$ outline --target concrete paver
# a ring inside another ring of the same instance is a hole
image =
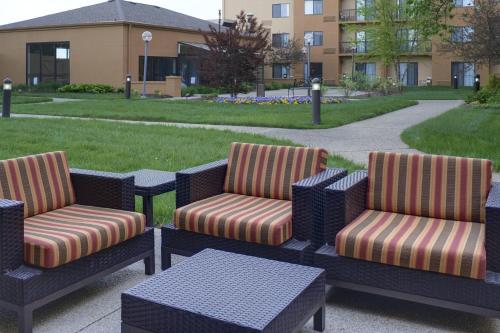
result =
[[[325,333],[365,333],[431,332],[435,333],[456,332],[487,333],[500,332],[500,320],[488,318],[397,300],[356,292],[329,288],[327,293],[326,326]],[[34,318],[35,326],[34,333],[119,333],[121,321],[121,293],[149,277],[144,274],[144,267],[142,262],[130,266],[50,304],[35,312]],[[0,333],[16,333],[15,320],[13,315],[0,311]],[[160,230],[156,230],[155,237],[157,275],[160,271]],[[313,333],[312,322],[308,322],[302,333]],[[174,265],[185,258],[178,256],[173,256]]]

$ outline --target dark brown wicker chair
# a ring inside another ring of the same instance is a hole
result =
[[[154,275],[154,232],[152,228],[146,228],[144,233],[111,247],[55,268],[48,269],[40,268],[25,264],[23,236],[24,206],[23,202],[0,199],[0,307],[17,313],[19,332],[31,332],[33,311],[42,306],[74,291],[90,283],[131,264],[144,259],[146,275]],[[102,207],[130,211],[135,210],[134,181],[133,177],[107,173],[75,171],[70,173],[76,199],[76,204],[89,206]]]
[[[345,169],[327,169],[313,176],[299,181],[293,185],[292,210],[292,227],[293,233],[291,239],[278,246],[274,246],[198,233],[178,228],[173,224],[167,225],[162,228],[162,270],[171,267],[171,254],[190,256],[206,248],[211,248],[272,259],[296,263],[306,262],[306,255],[312,260],[313,249],[323,243],[322,214],[323,189],[327,186],[347,175]],[[223,193],[226,174],[228,170],[228,160],[222,160],[197,167],[178,172],[176,176],[176,204],[178,208],[209,198],[219,195]]]
[[[327,283],[336,287],[349,289],[432,305],[485,316],[500,317],[500,238],[500,183],[493,183],[485,206],[485,235],[484,240],[486,255],[486,277],[477,279],[392,265],[340,255],[336,248],[336,236],[348,225],[357,219],[367,210],[369,179],[367,171],[358,171],[326,188],[324,212],[325,232],[327,243],[316,251],[314,257],[315,266],[323,268],[327,271]],[[431,158],[427,155],[423,158]]]

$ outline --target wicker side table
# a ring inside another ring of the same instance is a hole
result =
[[[176,182],[176,174],[173,172],[160,171],[156,170],[144,169],[128,173],[127,175],[135,177],[135,195],[143,197],[143,212],[146,216],[147,226],[151,227],[154,226],[153,215],[153,197],[159,195],[164,194],[175,190]]]
[[[227,332],[294,332],[301,329],[310,318],[314,316],[314,330],[323,331],[325,324],[325,272],[321,269],[220,251],[211,249],[207,249],[191,257],[122,294],[122,332],[175,332],[179,333],[190,332],[218,333]]]

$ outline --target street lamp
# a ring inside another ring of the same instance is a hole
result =
[[[355,67],[355,54],[357,50],[356,44],[355,46],[354,44],[351,48],[352,54],[352,70],[351,79],[355,80],[354,79]]]
[[[311,79],[311,46],[314,40],[314,36],[312,33],[308,33],[304,35],[304,40],[307,46],[306,50],[307,52],[307,77],[306,75],[308,87],[310,87]],[[310,88],[308,88],[308,96],[311,96]]]
[[[142,35],[142,40],[144,41],[145,45],[144,69],[143,76],[143,86],[142,97],[145,98],[146,96],[146,90],[147,74],[148,54],[149,44],[152,40],[152,33],[148,31],[144,31]]]

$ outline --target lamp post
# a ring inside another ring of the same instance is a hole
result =
[[[351,47],[352,55],[352,68],[351,79],[354,80],[355,68],[355,54],[357,50],[356,44]]]
[[[127,75],[125,78],[125,97],[126,99],[130,99],[130,95],[132,86],[132,75],[128,74]]]
[[[304,37],[305,42],[307,46],[306,50],[307,52],[307,74],[306,79],[307,77],[308,91],[308,95],[310,98],[311,94],[310,86],[311,84],[311,47],[314,40],[314,35],[311,33],[307,33]]]
[[[321,109],[321,80],[318,78],[316,78],[312,80],[312,104],[313,108],[312,113],[312,121],[313,125],[319,125],[321,121],[321,117],[320,113]]]
[[[12,80],[8,78],[6,78],[3,82],[3,102],[2,113],[2,117],[6,118],[10,118],[11,102],[12,84]]]
[[[142,33],[142,38],[145,44],[145,50],[144,65],[143,80],[143,84],[142,97],[145,98],[146,96],[147,73],[148,57],[149,43],[151,42],[152,38],[152,33],[148,31],[146,31]]]
[[[477,92],[479,91],[481,86],[480,83],[480,74],[477,74],[475,77],[474,87],[474,91]]]

